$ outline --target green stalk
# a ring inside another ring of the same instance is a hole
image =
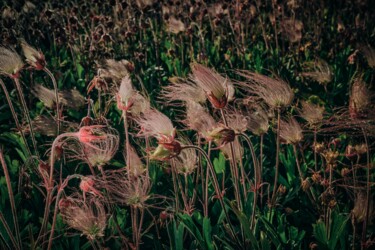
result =
[[[280,129],[281,111],[279,107],[277,110],[277,124],[276,151],[275,173],[273,190],[271,200],[271,206],[272,206],[276,205],[274,204],[276,199],[276,192],[278,188],[277,185],[278,181],[279,169],[279,161],[280,143]]]
[[[51,78],[53,85],[55,93],[56,111],[57,129],[57,135],[61,134],[60,133],[61,126],[60,121],[60,111],[59,104],[58,87],[56,80],[54,76],[49,69],[45,67],[44,70],[49,76]]]

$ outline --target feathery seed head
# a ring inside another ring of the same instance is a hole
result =
[[[20,72],[24,65],[24,64],[21,58],[14,50],[5,48],[5,47],[0,46],[0,73],[12,78],[19,78],[19,76]]]
[[[104,206],[98,199],[91,197],[88,199],[84,199],[81,197],[69,197],[60,200],[59,205],[60,211],[62,216],[64,220],[70,227],[79,231],[89,239],[93,240],[104,236],[104,231],[106,227],[107,221],[107,215]]]
[[[289,120],[281,120],[280,123],[280,137],[285,144],[296,144],[302,140],[303,138],[302,129],[299,124],[294,118],[290,118]]]
[[[160,141],[166,141],[167,138],[170,142],[174,140],[176,131],[170,119],[165,115],[155,109],[150,109],[144,113],[142,117],[136,118],[136,122],[140,125],[141,128],[140,135],[150,137],[154,137]]]
[[[367,87],[365,83],[360,79],[355,79],[355,80],[352,86],[351,91],[349,102],[349,113],[351,118],[356,119],[366,118],[367,117],[369,112],[372,108],[371,106],[372,106],[371,100],[373,96],[373,95]]]
[[[53,109],[56,107],[56,103],[55,94],[54,90],[50,89],[47,88],[39,84],[35,84],[35,85],[31,87],[31,92],[39,99],[43,102],[44,106],[48,108]]]
[[[219,109],[224,108],[229,100],[233,97],[234,91],[232,83],[222,76],[213,70],[198,63],[194,63],[191,65],[192,71],[191,79],[200,87],[205,91],[208,98],[211,103],[214,107]]]
[[[208,140],[212,140],[213,141],[220,147],[225,145],[226,144],[234,141],[236,136],[235,137],[235,132],[233,129],[225,127],[226,126],[219,126],[210,131],[207,137]]]
[[[129,168],[130,174],[135,177],[137,177],[143,174],[146,170],[145,166],[144,165],[138,155],[134,148],[131,146],[130,146],[129,150],[129,154],[127,157],[125,154],[125,158],[128,159],[130,165]],[[126,149],[125,152],[126,154]]]
[[[234,110],[229,113],[228,113],[227,117],[228,123],[228,127],[232,129],[237,133],[241,133],[246,131],[247,129],[247,121],[246,117],[237,111]]]
[[[197,103],[193,102],[187,102],[186,105],[186,118],[182,121],[187,128],[191,130],[193,130],[197,132],[205,138],[207,138],[209,131],[213,130],[216,125],[216,123],[212,116],[210,115],[204,107]]]
[[[187,102],[204,103],[207,98],[205,93],[203,89],[188,79],[184,79],[176,77],[171,77],[173,78],[169,78],[170,83],[167,87],[163,87],[162,94],[162,99],[167,99],[168,102],[180,101]]]
[[[175,18],[176,17],[170,16],[167,22],[167,31],[171,33],[177,34],[181,32],[184,32],[186,28],[184,23],[180,20]]]
[[[330,82],[332,81],[332,79],[333,73],[328,63],[321,59],[319,59],[314,62],[307,62],[306,65],[308,72],[302,72],[301,75],[305,77],[309,78],[319,83],[319,84],[326,85]]]
[[[31,66],[37,70],[42,70],[45,68],[46,64],[46,62],[44,54],[39,50],[39,51],[32,47],[25,41],[21,41],[21,45],[24,55],[26,58],[26,62],[28,62]]]
[[[178,156],[170,160],[175,164],[176,169],[179,174],[188,175],[194,172],[197,167],[197,162],[198,160],[196,152],[194,149],[185,149],[181,151],[181,152]]]
[[[257,96],[263,100],[269,107],[274,109],[279,108],[284,108],[290,106],[294,98],[294,94],[292,90],[288,84],[280,79],[274,79],[260,74],[254,73],[247,71],[239,71],[238,74],[246,78],[247,82],[240,82],[239,84],[245,91],[249,93]]]
[[[266,112],[260,105],[255,105],[248,115],[247,120],[247,128],[254,134],[259,136],[264,134],[268,132],[269,126],[269,121],[268,116]]]
[[[302,118],[303,118],[307,121],[310,126],[315,127],[320,124],[323,120],[324,107],[309,102],[303,101],[302,104],[302,108],[299,112]]]
[[[133,67],[132,63],[126,60],[122,60],[118,61],[111,59],[107,59],[105,62],[104,66],[98,71],[100,76],[106,80],[107,80],[111,79],[113,83],[119,84],[123,78],[127,76]]]
[[[243,158],[244,150],[240,142],[238,137],[236,137],[233,143],[234,155],[237,162],[241,162]],[[224,155],[227,159],[230,159],[231,155],[231,151],[230,144],[225,144],[224,146],[220,148]]]

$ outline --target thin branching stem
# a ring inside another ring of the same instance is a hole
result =
[[[9,237],[12,242],[14,249],[15,249],[19,250],[20,248],[16,240],[13,235],[11,230],[7,222],[6,221],[4,216],[2,212],[0,210],[0,220],[2,223]]]
[[[279,166],[279,161],[280,143],[280,129],[281,111],[279,107],[277,110],[277,126],[276,143],[276,147],[275,170],[274,183],[272,195],[271,200],[271,205],[274,206],[275,204],[276,198],[276,194],[278,187]]]

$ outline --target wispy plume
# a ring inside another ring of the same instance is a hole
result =
[[[164,102],[166,100],[169,102],[174,102],[178,101],[187,102],[204,103],[207,98],[205,93],[203,89],[190,80],[177,77],[173,77],[169,79],[170,85],[163,87],[161,94],[161,98]]]
[[[296,144],[300,142],[303,138],[302,128],[301,127],[297,121],[293,118],[289,118],[288,120],[281,120],[280,123],[280,137],[282,142],[286,144]]]
[[[239,82],[238,85],[245,91],[260,98],[272,109],[288,107],[292,102],[294,97],[294,93],[288,83],[280,79],[275,79],[259,74],[247,71],[238,71],[238,74],[243,77],[246,78],[246,82]]]
[[[12,78],[19,78],[19,75],[21,70],[24,66],[24,64],[21,58],[14,50],[10,49],[0,46],[0,74],[2,74]]]

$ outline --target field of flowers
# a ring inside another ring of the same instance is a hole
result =
[[[0,249],[255,249],[259,250],[284,249],[375,249],[374,181],[375,177],[375,95],[373,84],[375,80],[375,4],[369,0],[335,1],[263,0],[210,0],[64,0],[2,0],[0,8]]]

